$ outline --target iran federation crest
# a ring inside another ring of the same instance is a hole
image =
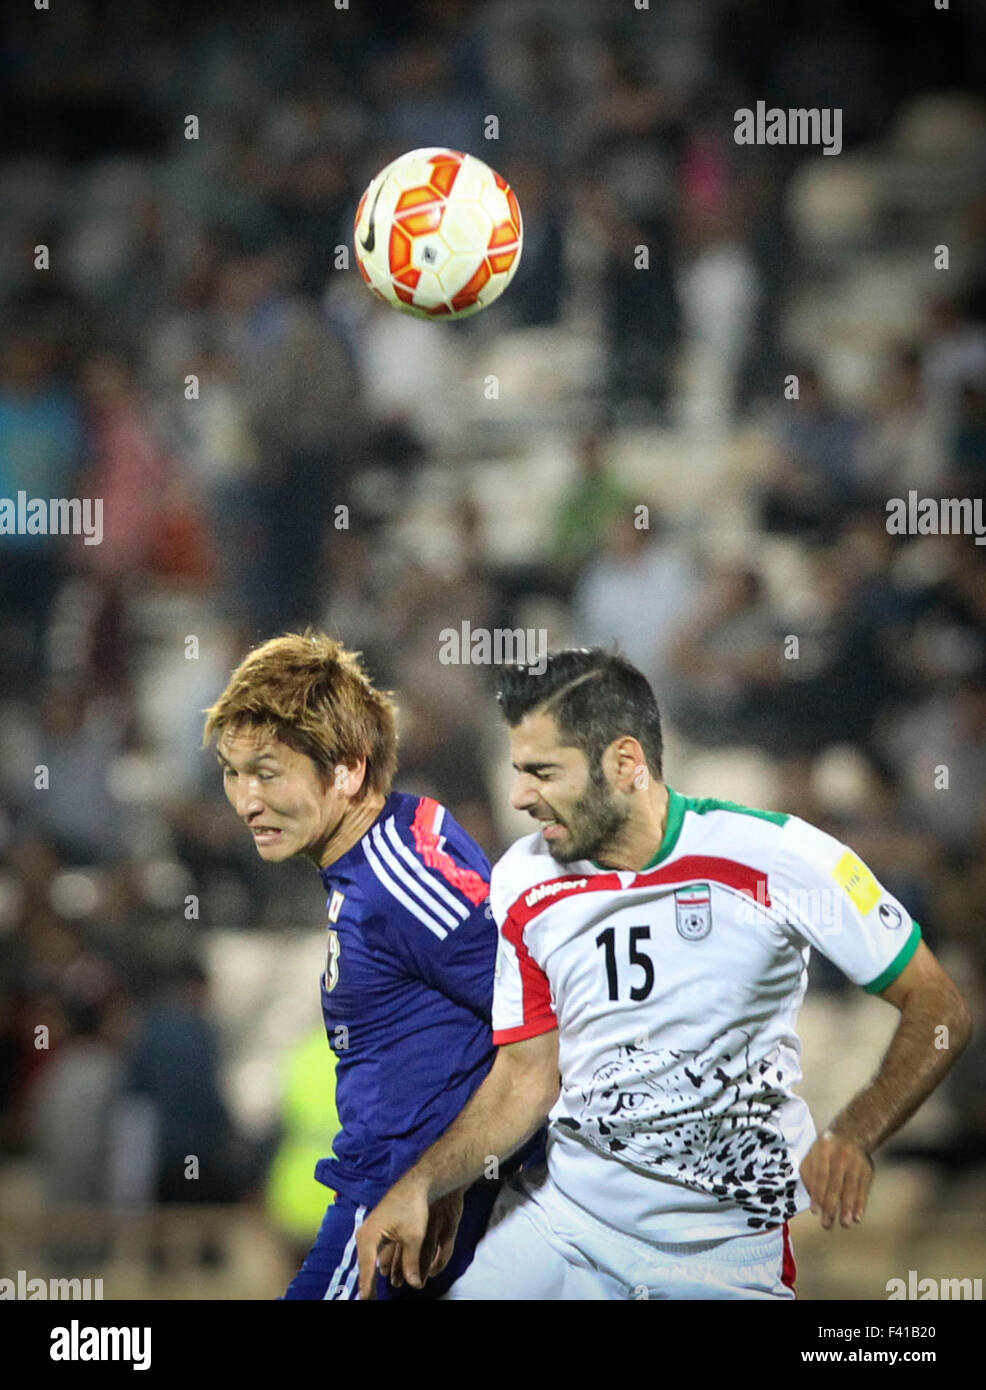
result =
[[[695,941],[704,939],[710,933],[712,925],[710,886],[706,883],[697,883],[678,889],[674,892],[677,932],[683,939]]]

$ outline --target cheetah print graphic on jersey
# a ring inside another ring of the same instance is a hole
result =
[[[749,1058],[749,1033],[729,1029],[700,1052],[648,1049],[637,1044],[621,1045],[615,1055],[594,1072],[590,1089],[583,1091],[579,1117],[557,1120],[596,1148],[634,1166],[741,1206],[751,1229],[779,1224],[795,1214],[797,1177],[783,1133],[772,1117],[789,1098],[780,1087],[785,1078],[779,1047],[755,1062]]]

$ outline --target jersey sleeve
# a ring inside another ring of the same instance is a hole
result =
[[[489,864],[479,847],[449,818],[444,824],[444,808],[427,798],[422,798],[422,819],[411,837],[404,837],[392,823],[375,827],[364,843],[367,861],[376,882],[377,905],[388,926],[384,936],[388,951],[404,971],[490,1022],[497,936],[488,900]],[[438,834],[438,827],[452,833]]]
[[[920,928],[900,902],[881,885],[869,868],[849,847],[825,832],[793,816],[783,828],[779,851],[770,875],[770,892],[773,906],[784,912],[785,930],[797,943],[815,946],[853,981],[871,993],[879,993],[891,985],[913,956],[921,939]]]
[[[548,979],[541,967],[532,957],[524,939],[523,921],[518,910],[520,897],[510,890],[508,879],[497,864],[491,879],[491,907],[499,932],[493,995],[493,1039],[495,1046],[516,1042],[553,1030],[558,1026]]]

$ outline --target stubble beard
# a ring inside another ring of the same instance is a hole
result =
[[[583,797],[575,804],[565,822],[570,842],[568,846],[551,846],[551,853],[558,862],[565,864],[587,860],[598,860],[600,852],[616,837],[626,824],[630,816],[630,809],[613,794],[600,769],[594,771],[590,779],[590,785]]]

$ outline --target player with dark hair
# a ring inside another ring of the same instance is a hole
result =
[[[370,1290],[375,1262],[418,1284],[418,1253],[432,1203],[477,1177],[491,1154],[509,1156],[550,1116],[547,1169],[520,1175],[506,1185],[470,1268],[445,1297],[452,1299],[769,1299],[795,1296],[787,1221],[810,1204],[826,1228],[862,1221],[873,1172],[872,1155],[937,1086],[967,1042],[971,1024],[963,997],[921,939],[920,928],[849,848],[797,817],[684,796],[663,782],[660,718],[645,677],[621,657],[593,650],[555,653],[540,676],[520,668],[504,671],[499,700],[509,728],[515,781],[511,803],[539,821],[540,830],[515,842],[492,870],[491,903],[501,936],[493,1012],[497,1057],[491,1072],[457,1120],[366,1218],[358,1235],[362,1290]],[[801,1077],[795,1024],[814,944],[854,981],[900,1010],[900,1022],[876,1074],[817,1138],[808,1109],[794,1089]],[[948,1029],[949,1048],[935,1046],[942,1024]]]
[[[497,937],[488,902],[489,866],[485,854],[435,800],[390,790],[397,763],[395,709],[388,695],[374,688],[355,654],[321,633],[274,638],[249,653],[207,715],[204,740],[215,738],[226,794],[268,863],[303,855],[317,866],[328,895],[328,946],[321,986],[325,1028],[336,1059],[336,1100],[341,1129],[314,1176],[336,1192],[309,1256],[287,1291],[287,1299],[355,1300],[357,1274],[355,1234],[366,1211],[447,1126],[477,1088],[492,1065],[491,1009]],[[499,1188],[485,1179],[446,1195],[435,1205],[426,1241],[428,1266],[438,1276],[424,1293],[435,1299],[468,1265]],[[383,1297],[422,1297],[422,1292],[406,1287]]]

